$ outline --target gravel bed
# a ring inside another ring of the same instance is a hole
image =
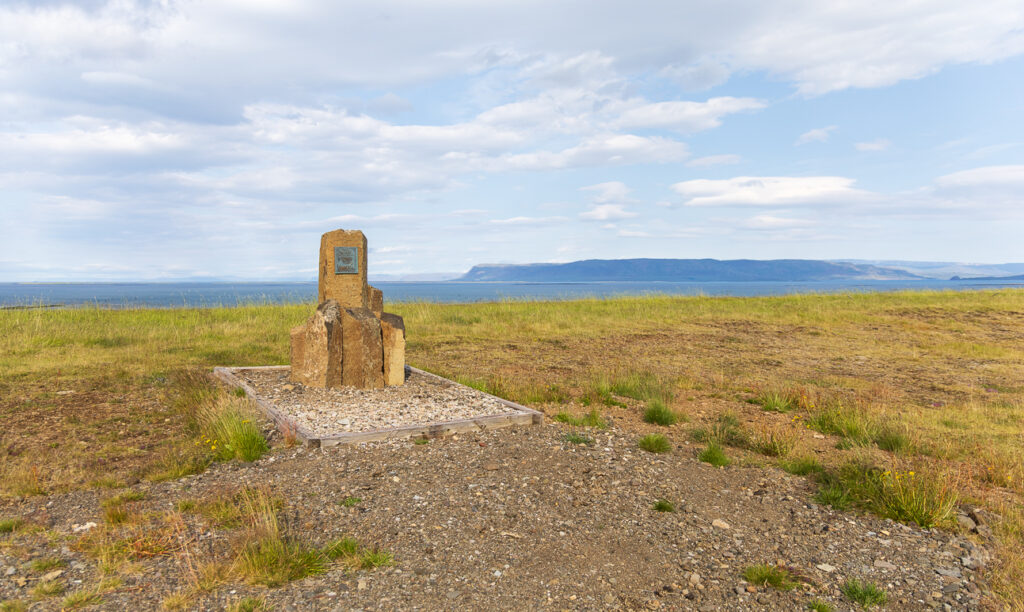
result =
[[[381,389],[360,389],[349,387],[322,389],[291,383],[288,379],[289,369],[267,370],[238,368],[232,373],[252,387],[260,398],[270,403],[284,415],[294,419],[295,423],[313,434],[324,436],[340,433],[373,431],[383,429],[443,422],[504,414],[514,412],[510,407],[493,396],[454,382],[409,370],[405,385],[385,387]]]

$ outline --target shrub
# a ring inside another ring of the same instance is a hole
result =
[[[204,440],[211,446],[211,450],[217,459],[225,461],[237,458],[243,461],[253,461],[259,458],[269,450],[266,440],[254,422],[252,410],[242,407],[237,400],[227,399],[216,403],[203,412],[202,417],[208,437]]]
[[[862,582],[857,579],[850,579],[843,584],[841,591],[844,595],[865,609],[878,605],[884,605],[887,601],[887,593],[873,584],[868,582]]]
[[[727,466],[732,462],[726,455],[720,444],[713,440],[708,443],[706,448],[698,454],[698,460],[719,467]]]
[[[639,439],[638,444],[639,448],[654,453],[668,453],[672,448],[670,443],[666,437],[660,434],[648,434]]]
[[[665,405],[661,400],[653,399],[649,401],[643,416],[643,420],[648,423],[666,426],[672,425],[679,421],[679,416]]]

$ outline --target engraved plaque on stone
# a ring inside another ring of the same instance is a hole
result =
[[[358,247],[334,247],[335,274],[358,274]]]

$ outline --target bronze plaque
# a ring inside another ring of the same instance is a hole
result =
[[[341,247],[334,247],[335,274],[358,274],[358,247]]]

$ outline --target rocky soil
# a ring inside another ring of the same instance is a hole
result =
[[[696,610],[803,609],[816,597],[838,610],[858,609],[839,589],[850,577],[870,581],[887,591],[890,610],[979,610],[985,589],[980,573],[988,554],[965,537],[833,510],[813,504],[810,481],[770,468],[715,468],[697,461],[693,445],[678,445],[670,454],[656,455],[637,449],[635,434],[616,429],[586,432],[595,444],[578,446],[563,439],[569,429],[557,423],[464,435],[420,445],[408,440],[317,450],[281,448],[253,464],[220,464],[197,476],[159,484],[139,483],[132,489],[145,492],[140,508],[171,511],[181,499],[197,499],[246,486],[265,486],[286,501],[283,512],[293,535],[316,544],[349,534],[395,554],[394,567],[355,571],[337,566],[328,572],[271,589],[235,582],[192,598],[187,609],[219,610],[245,596],[263,596],[274,610],[342,610],[647,609]],[[36,534],[0,534],[0,599],[32,600],[31,591],[43,576],[29,568],[32,559],[56,556],[66,561],[58,578],[69,590],[98,581],[97,560],[76,551],[84,523],[104,523],[99,491],[86,491],[0,503],[0,517],[17,516],[48,529]],[[118,588],[104,594],[98,610],[158,610],[164,599],[184,586],[182,555],[171,553],[139,559]],[[783,565],[802,580],[801,588],[785,591],[747,584],[741,576],[745,567],[761,563]],[[31,610],[58,610],[60,596],[31,603]],[[661,498],[674,503],[675,512],[657,512],[651,506]],[[224,535],[212,528],[204,535],[211,550]],[[350,507],[339,502],[346,498],[360,499]]]

